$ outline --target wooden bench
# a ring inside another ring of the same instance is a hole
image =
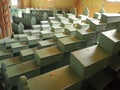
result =
[[[4,63],[7,67],[21,63],[23,62],[21,61],[19,56],[15,57],[13,57],[6,59],[0,60],[0,63]]]
[[[19,77],[22,75],[26,75],[29,79],[30,78],[32,77],[40,74],[40,67],[35,64],[34,60],[30,60],[32,61],[29,61],[15,65],[8,67],[7,68],[8,77],[9,77],[11,82],[11,86],[17,85]]]
[[[80,90],[81,86],[81,83],[82,79],[77,76],[71,69],[70,66],[64,66],[64,67],[51,71],[42,75],[37,76],[33,78],[27,80],[28,85],[30,89],[31,90],[41,90],[39,89],[44,90]]]

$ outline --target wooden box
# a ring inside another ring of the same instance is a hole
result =
[[[115,28],[114,30],[110,30],[110,31],[103,32],[100,34],[99,41],[98,45],[106,51],[111,54],[115,53],[120,51],[120,33],[118,30],[117,32]]]
[[[24,42],[15,42],[17,43],[12,43],[11,46],[12,52],[15,53],[19,53],[20,51],[21,50],[29,48],[29,46]]]
[[[91,29],[97,31],[105,31],[106,27],[106,23],[100,23],[100,21],[98,20],[94,20],[96,21],[91,21],[90,26]]]
[[[39,49],[52,46],[56,44],[56,43],[53,39],[49,39],[47,40],[39,41],[38,43],[38,47]]]
[[[84,15],[79,15],[78,18],[82,20],[80,21],[85,21],[87,17],[88,19],[88,16]]]
[[[30,49],[32,48],[28,49],[20,50],[20,58],[25,61],[34,59],[34,49]]]
[[[48,25],[51,24],[47,21],[40,21],[40,24],[43,25]]]
[[[34,30],[30,31],[30,34],[33,36],[37,36],[38,38],[40,34],[40,30]]]
[[[92,18],[87,18],[86,21],[87,24],[90,24],[92,20],[93,21],[96,21],[96,19]]]
[[[56,21],[50,21],[50,25],[52,26],[56,25],[60,26],[62,24],[60,22]]]
[[[85,29],[87,30],[79,29],[81,30],[77,30],[76,33],[76,37],[82,40],[90,40],[88,39],[92,40],[96,38],[96,31],[94,31],[90,29]]]
[[[72,27],[73,25],[73,24],[67,21],[63,21],[62,23],[61,21],[61,26],[65,28]]]
[[[13,52],[12,54],[11,50],[7,49],[3,50],[0,50],[0,60],[7,59],[13,57]]]
[[[49,30],[43,30],[45,31],[40,31],[40,37],[43,39],[48,39],[53,37],[53,32],[52,32]]]
[[[25,34],[30,35],[30,31],[33,29],[28,29],[26,30],[27,29],[23,30],[23,34]]]
[[[68,52],[76,50],[81,48],[81,42],[82,44],[81,40],[77,39],[78,38],[71,36],[73,37],[67,37],[59,39],[58,40],[58,44],[57,44],[60,49],[64,52]]]
[[[20,41],[26,41],[26,37],[30,36],[26,34],[18,34],[17,37]]]
[[[0,50],[3,50],[7,48],[2,45],[0,45]]]
[[[9,39],[5,41],[5,46],[6,48],[10,48],[11,47],[11,43],[14,43],[19,41],[13,38],[11,39]]]
[[[72,25],[72,27],[69,27],[65,28],[65,33],[69,34],[71,36],[75,36],[76,32],[76,27],[75,29]]]
[[[69,18],[69,21],[74,24],[80,23],[81,21],[81,20],[75,17],[76,18]]]
[[[59,37],[60,38],[68,37],[69,35],[65,33],[57,33],[53,35],[53,39],[56,41],[58,41]]]
[[[56,21],[58,19],[55,17],[48,17],[48,21],[50,22],[51,21]]]
[[[35,30],[40,30],[40,25],[32,25],[32,29]]]
[[[75,15],[71,13],[67,13],[66,16],[68,18],[75,18],[76,16]]]
[[[94,31],[90,29],[85,29],[87,30],[79,29],[81,30],[77,30],[76,32],[76,36],[79,40],[80,39],[84,41],[83,45],[87,47],[88,46],[95,45],[97,41],[96,31]]]
[[[51,71],[42,75],[40,75],[36,77],[32,78],[28,80],[28,83],[30,90],[40,90],[38,89],[45,90],[80,90],[81,86],[81,82],[83,80],[77,76],[71,69],[69,66],[64,66],[64,67]]]
[[[41,40],[42,39],[35,37],[37,36],[30,36],[26,38],[27,40],[27,44],[28,42],[29,46],[36,45],[39,43],[37,42]]]
[[[58,19],[57,17],[58,21],[62,22],[67,21],[65,22],[69,22],[69,19],[65,17],[58,17]]]
[[[54,16],[58,19],[59,17],[63,17],[63,15],[62,14],[58,14],[58,13]]]
[[[52,32],[57,33],[64,32],[64,28],[60,26],[52,26]]]
[[[9,77],[11,82],[11,86],[17,85],[19,77],[22,75],[25,75],[29,78],[36,76],[40,74],[40,67],[36,65],[34,61],[32,60],[29,61],[15,65],[8,67],[7,68],[8,77]]]
[[[41,30],[51,30],[51,26],[47,24],[48,25],[41,25]]]
[[[109,63],[110,55],[111,54],[109,54],[103,49],[96,45],[93,46],[79,50],[75,51],[71,53],[70,61],[70,65],[71,67],[77,75],[78,75],[82,78],[86,79],[98,72],[104,68],[107,67],[108,63]]]
[[[81,23],[77,23],[77,26],[76,24],[75,28],[80,29],[87,29],[91,26],[89,24],[82,22]]]
[[[118,27],[118,22],[113,22],[115,23],[107,23],[106,25],[106,29],[104,30],[111,30],[119,28]]]
[[[57,46],[51,46],[53,47],[49,47],[38,50],[35,50],[35,61],[37,65],[42,66],[46,66],[57,62],[58,61],[64,60],[63,59],[64,55],[62,51],[59,50]]]
[[[99,21],[106,23],[107,23],[120,22],[120,14],[114,13],[103,13],[101,17],[101,20]]]

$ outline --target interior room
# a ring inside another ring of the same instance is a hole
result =
[[[120,0],[0,0],[0,90],[120,90],[120,7]]]

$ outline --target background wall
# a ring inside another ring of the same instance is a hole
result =
[[[81,0],[80,3],[80,7],[79,12],[80,14],[83,13],[84,8],[87,7],[89,8],[90,12],[90,17],[93,17],[94,13],[94,12],[98,12],[102,6],[103,6],[106,12],[112,13],[116,13],[120,12],[120,7],[119,9],[120,5],[120,2],[107,2],[107,0]]]
[[[119,9],[120,5],[120,2],[107,2],[107,0],[53,0],[48,2],[48,0],[18,0],[19,4],[18,6],[14,6],[14,7],[23,8],[31,7],[38,8],[70,8],[74,6],[77,10],[79,14],[82,14],[85,7],[88,7],[90,11],[90,17],[93,17],[94,13],[94,12],[98,12],[102,6],[104,7],[106,12],[112,13],[116,13],[120,12],[120,7]],[[8,1],[11,2],[11,0]]]
[[[31,6],[30,4],[31,7],[40,8],[56,8],[54,7],[59,8],[66,8],[73,7],[73,1],[75,0],[54,0],[50,1],[44,0],[31,0],[31,4],[30,2]]]

